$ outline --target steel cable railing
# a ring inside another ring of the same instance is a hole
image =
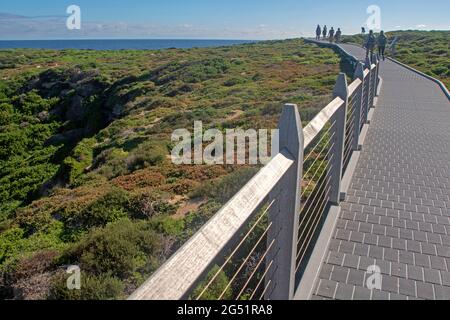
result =
[[[241,240],[231,252],[223,263],[214,273],[205,285],[200,285],[197,290],[201,290],[199,294],[194,299],[201,300],[218,279],[221,275],[230,276],[227,285],[221,291],[219,295],[213,298],[220,300],[231,297],[236,300],[242,299],[246,290],[262,265],[265,261],[266,256],[272,248],[276,241],[275,237],[264,251],[262,248],[267,240],[267,236],[269,232],[273,227],[273,222],[268,223],[268,214],[271,209],[276,203],[276,199],[273,199],[257,218],[254,222],[250,223],[248,231],[243,235]],[[238,282],[239,276],[251,267],[251,259],[256,256],[258,260],[251,273],[244,284],[241,287]],[[273,258],[260,277],[260,282],[266,276],[273,264]],[[260,287],[259,281],[251,294],[251,298],[255,296],[256,292]],[[252,236],[254,237],[256,232],[259,233],[258,237],[252,241]],[[250,247],[247,253],[243,253],[245,247]],[[211,295],[208,295],[208,299],[211,299]],[[263,230],[256,229],[263,227]]]
[[[358,94],[359,91],[356,90],[351,97],[348,104],[349,106],[347,114],[347,119],[345,131],[344,153],[343,174],[348,164],[353,150],[355,134],[356,126],[356,113],[358,106],[359,99]]]
[[[328,201],[330,199],[324,197],[324,189],[329,189],[331,180],[330,173],[332,166],[331,164],[328,168],[330,171],[327,170],[327,173],[322,177],[321,181],[315,189],[313,193],[312,200],[308,206],[304,206],[301,212],[301,219],[299,226],[299,235],[298,239],[297,244],[298,249],[296,258],[297,262],[296,270],[298,270],[299,266],[302,261],[298,261],[299,255],[303,253],[304,245],[305,244],[304,239],[305,232],[309,232],[311,229],[307,227],[310,226],[311,219],[316,216],[321,214],[324,212],[316,211],[318,204],[324,201]]]
[[[320,178],[318,175],[323,168],[321,162],[317,168],[316,169],[315,166],[317,164],[321,161],[326,161],[323,159],[330,159],[327,161],[331,161],[334,156],[332,153],[333,151],[334,143],[328,150],[324,158],[317,157],[317,158],[307,171],[303,176],[303,181],[308,181],[307,185],[301,189],[303,189],[303,190],[301,194],[300,199],[302,199],[302,204],[307,200],[303,201],[303,200],[307,194],[311,192],[311,186]],[[314,168],[315,168],[315,169],[314,173],[312,176],[308,177]]]
[[[362,100],[361,107],[361,113],[360,126],[360,130],[362,130],[367,118],[368,109],[368,104],[369,86],[370,85],[369,81],[365,81],[364,84]]]
[[[352,154],[353,150],[355,136],[355,132],[356,128],[354,120],[351,123],[350,127],[348,128],[346,132],[346,136],[348,137],[344,147],[344,154],[343,169],[344,167],[343,174],[344,174]]]
[[[298,273],[300,269],[303,265],[304,260],[312,241],[313,241],[314,236],[318,231],[320,223],[320,220],[324,217],[327,205],[329,204],[329,197],[331,189],[331,186],[328,186],[325,193],[321,202],[320,202],[320,207],[317,211],[318,213],[314,219],[313,227],[308,230],[308,233],[302,246],[299,251],[301,254],[301,256],[297,256],[296,261],[297,264],[296,269],[296,273]]]
[[[303,170],[304,172],[302,180],[303,184],[300,197],[301,201],[298,230],[298,236],[296,245],[295,268],[297,274],[305,259],[305,255],[309,248],[309,245],[313,236],[317,230],[312,228],[318,216],[323,216],[323,203],[328,203],[328,192],[323,191],[330,188],[332,170],[335,145],[336,119],[330,124],[325,125],[323,130],[317,134],[316,140],[318,141],[314,143],[309,154],[303,163]],[[311,155],[314,155],[314,160],[311,159]]]
[[[331,207],[338,205],[341,200],[341,183],[353,153],[357,149],[360,132],[364,125],[376,94],[378,63],[366,70],[359,63],[356,80],[349,86],[344,73],[340,75],[334,91],[334,99],[303,129],[296,105],[285,105],[280,121],[280,152],[209,221],[149,279],[132,295],[129,299],[175,299],[190,298],[196,300],[230,300],[291,299],[297,285],[303,286],[302,277],[313,253],[316,242],[319,238]]]
[[[376,69],[372,69],[372,71],[369,75],[370,82],[369,99],[369,106],[371,107],[373,106],[374,98],[376,93],[376,89],[377,89],[375,85],[377,81],[376,80],[376,72],[373,71]]]

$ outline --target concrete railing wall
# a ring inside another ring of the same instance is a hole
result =
[[[325,157],[329,163],[329,194],[323,198],[326,205],[314,220],[325,218],[330,207],[339,204],[342,199],[341,188],[343,173],[348,154],[358,150],[358,141],[363,124],[368,121],[368,115],[377,91],[378,79],[378,60],[367,60],[365,65],[349,54],[342,50],[343,56],[355,66],[355,79],[349,86],[345,74],[341,73],[338,78],[333,93],[335,98],[303,129],[297,105],[291,104],[285,105],[279,122],[280,136],[280,152],[249,182],[207,223],[139,288],[128,298],[132,300],[188,299],[192,291],[205,277],[217,261],[223,261],[225,253],[238,245],[242,232],[262,208],[269,203],[277,203],[268,209],[268,223],[271,229],[267,231],[267,251],[264,257],[266,264],[272,267],[264,275],[265,290],[262,297],[268,300],[293,300],[297,287],[296,277],[298,268],[298,246],[314,246],[313,236],[320,232],[320,223],[306,224],[308,230],[302,230],[300,223],[305,205],[301,196],[304,176],[304,151],[312,148],[314,143],[327,128],[330,140],[329,154]],[[298,234],[312,234],[306,238]]]

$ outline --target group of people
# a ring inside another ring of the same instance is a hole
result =
[[[364,46],[366,49],[366,56],[372,55],[375,51],[375,47],[378,47],[378,51],[379,57],[383,58],[384,61],[385,59],[385,53],[388,40],[384,32],[385,31],[381,31],[377,38],[372,30],[370,30],[369,34],[364,42]]]
[[[366,55],[373,54],[377,46],[379,56],[385,60],[385,55],[386,47],[388,40],[384,32],[385,31],[381,31],[377,38],[372,29],[365,40],[363,45],[366,50]],[[332,26],[329,32],[326,24],[322,29],[320,25],[318,25],[316,31],[316,40],[320,41],[322,36],[322,40],[326,41],[327,40],[331,43],[340,43],[342,34],[340,27],[336,32]],[[362,31],[364,37],[366,32],[363,26]]]
[[[323,40],[327,40],[331,43],[335,42],[338,43],[340,42],[342,34],[342,32],[340,28],[339,27],[337,31],[335,31],[333,26],[328,32],[328,29],[326,25],[322,29],[320,25],[318,25],[316,31],[316,40],[321,40],[321,36],[323,36]]]

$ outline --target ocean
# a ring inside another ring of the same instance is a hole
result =
[[[0,40],[0,49],[26,48],[39,49],[53,49],[57,50],[70,49],[108,50],[150,50],[174,48],[184,49],[198,47],[215,47],[235,45],[247,43],[252,43],[257,41],[245,40],[168,40],[158,39],[150,40],[146,39],[140,40],[135,39],[117,40],[111,40],[106,40]]]

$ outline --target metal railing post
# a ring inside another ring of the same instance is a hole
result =
[[[371,107],[372,107],[371,102],[371,94],[372,76],[371,65],[371,61],[369,57],[366,57],[364,68],[367,68],[369,72],[365,80],[366,81],[368,82],[367,87],[367,114]]]
[[[269,221],[272,225],[267,237],[267,243],[272,246],[266,259],[266,264],[272,263],[271,271],[266,278],[266,285],[268,289],[266,293],[266,299],[271,300],[291,300],[295,292],[295,281],[297,248],[301,194],[301,181],[303,173],[304,139],[302,124],[297,105],[293,104],[286,104],[283,109],[279,124],[279,146],[281,152],[285,152],[296,162],[286,173],[283,178],[274,189],[270,197],[278,199],[276,205],[272,207],[269,213]]]
[[[334,97],[340,97],[344,102],[342,106],[337,110],[333,117],[335,122],[334,129],[334,148],[332,164],[331,185],[331,190],[330,201],[334,204],[339,204],[341,200],[341,184],[343,169],[345,139],[346,122],[347,122],[348,94],[348,87],[345,73],[340,73],[333,92]]]
[[[379,78],[380,64],[381,60],[380,57],[377,56],[376,65],[376,81],[375,92],[375,96],[379,95],[378,94],[378,92]]]
[[[352,145],[354,151],[358,150],[359,142],[359,138],[361,131],[361,127],[362,117],[365,113],[363,97],[364,89],[364,68],[362,63],[358,63],[355,73],[355,78],[360,79],[361,81],[360,87],[357,91],[355,99],[357,99],[354,106],[355,110],[355,128],[354,132],[353,147]]]
[[[378,80],[378,70],[377,72],[378,66],[378,56],[376,55],[373,56],[372,62],[375,66],[374,70],[373,71],[373,95],[372,99],[374,99],[376,95]],[[373,100],[372,103],[374,102]]]
[[[377,55],[378,54],[374,53],[372,55],[371,53],[370,59],[372,64],[376,64]]]

